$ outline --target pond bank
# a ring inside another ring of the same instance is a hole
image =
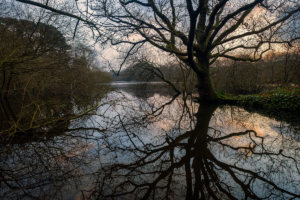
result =
[[[298,85],[297,87],[281,88],[277,88],[273,90],[264,92],[254,95],[246,95],[234,97],[238,99],[239,99],[238,104],[238,105],[249,108],[250,107],[256,109],[262,109],[266,111],[275,112],[279,111],[298,112],[300,109],[300,88]]]

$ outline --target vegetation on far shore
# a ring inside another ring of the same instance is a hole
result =
[[[101,84],[111,82],[112,78],[108,73],[98,69],[100,65],[96,58],[97,55],[93,49],[81,43],[69,42],[63,33],[53,25],[29,20],[10,18],[0,18],[0,107],[0,135],[12,135],[18,133],[28,133],[36,130],[42,127],[48,126],[48,131],[58,122],[65,122],[95,107],[96,102],[104,96],[111,87]]]
[[[235,96],[234,98],[238,100],[238,105],[240,105],[247,108],[252,107],[250,108],[261,109],[267,111],[274,112],[283,111],[294,112],[298,112],[300,109],[300,86],[291,86],[289,87],[279,87],[272,90],[262,92],[258,94],[248,95],[243,95]]]

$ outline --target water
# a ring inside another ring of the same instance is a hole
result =
[[[153,84],[152,86],[128,84],[114,84],[114,90],[108,93],[106,97],[102,99],[98,108],[81,117],[65,123],[65,127],[28,136],[15,136],[2,143],[0,161],[1,198],[6,199],[163,199],[294,199],[300,199],[300,167],[299,163],[300,159],[299,127],[298,123],[280,121],[255,113],[251,113],[239,107],[224,105],[209,105],[194,103],[191,96],[175,96],[162,84]]]

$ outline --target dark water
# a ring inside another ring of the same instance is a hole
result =
[[[100,103],[97,109],[54,130],[46,129],[44,133],[34,134],[30,136],[13,136],[1,144],[0,167],[1,199],[160,199],[300,199],[300,146],[299,124],[280,121],[255,113],[250,113],[239,107],[225,105],[221,106],[193,103],[191,96],[172,96],[172,92],[165,88],[163,84],[152,84],[152,86],[119,84],[114,86],[115,90],[109,93]]]

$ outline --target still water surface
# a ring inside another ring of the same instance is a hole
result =
[[[164,199],[300,199],[300,145],[299,124],[278,121],[256,113],[250,113],[239,107],[224,105],[209,105],[194,103],[191,96],[175,96],[162,84],[156,84],[149,88],[144,85],[126,84],[113,84],[114,89],[100,102],[101,106],[80,118],[71,121],[62,128],[45,130],[42,134],[27,137],[16,136],[1,145],[0,166],[0,199]]]

